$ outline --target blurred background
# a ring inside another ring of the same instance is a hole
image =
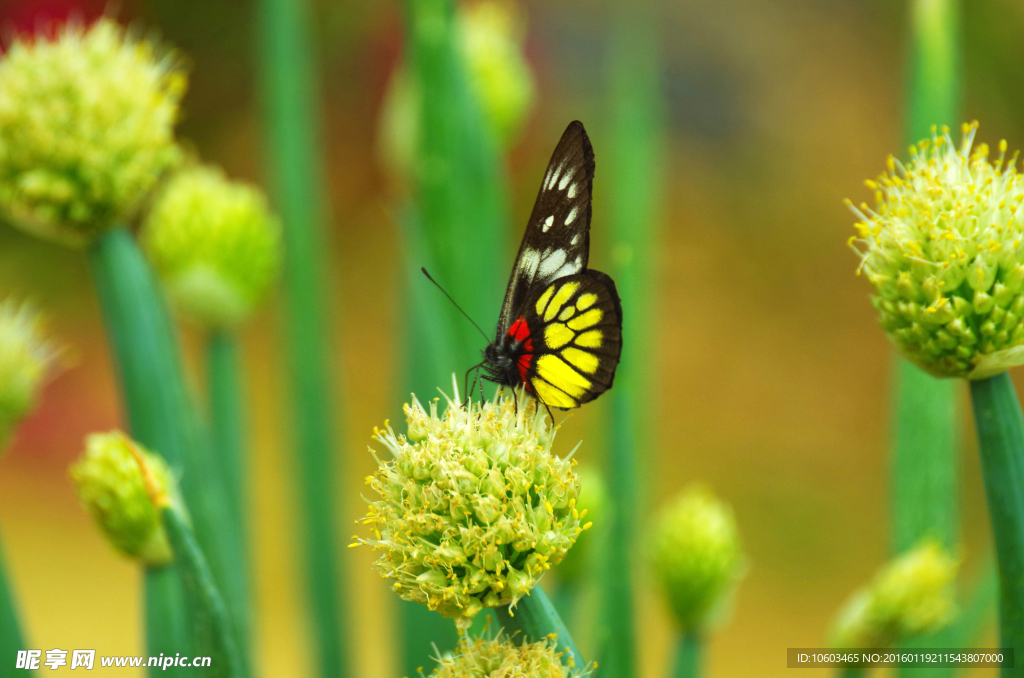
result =
[[[868,200],[862,181],[881,172],[886,155],[903,149],[907,18],[904,3],[881,0],[657,0],[662,42],[660,72],[668,136],[663,183],[653,324],[655,341],[652,446],[640,451],[645,502],[653,507],[693,481],[703,481],[734,506],[750,564],[731,618],[709,647],[711,676],[784,675],[786,647],[822,647],[830,619],[852,589],[868,579],[886,557],[890,379],[894,358],[868,299],[868,284],[854,275],[858,259],[846,246],[853,220],[841,199]],[[27,295],[46,307],[56,336],[73,347],[74,365],[48,385],[41,408],[23,425],[0,467],[0,525],[32,648],[95,649],[100,655],[141,654],[139,573],[110,547],[78,504],[66,474],[87,433],[122,425],[115,384],[83,255],[38,242],[0,224],[0,296]],[[393,192],[375,146],[388,78],[401,59],[402,21],[396,2],[313,0],[331,208],[331,267],[339,428],[344,437],[335,459],[352,486],[339,489],[338,534],[347,541],[362,510],[363,480],[375,466],[366,449],[375,424],[398,419],[399,343],[404,275]],[[105,10],[160,35],[187,56],[191,77],[179,134],[234,177],[264,184],[259,96],[256,90],[254,6],[249,0],[122,0],[113,7],[89,0],[0,0],[0,36],[73,15],[93,18]],[[244,341],[254,458],[250,495],[256,570],[257,650],[265,677],[310,675],[295,539],[294,467],[282,434],[286,411],[279,306],[276,302],[248,327]],[[570,119],[585,121],[597,155],[591,266],[610,269],[605,240],[607,81],[604,66],[612,7],[609,0],[527,0],[526,52],[538,84],[537,105],[507,159],[514,223],[506,259],[494,264],[506,273],[554,144]],[[1024,89],[1021,85],[1024,6],[1012,0],[972,0],[963,11],[966,118],[981,120],[980,140],[1024,146]],[[389,643],[393,595],[371,570],[369,549],[346,550],[359,677],[399,676]],[[962,418],[964,573],[968,579],[990,545],[971,425]],[[657,596],[645,586],[639,612],[641,676],[662,677],[668,666],[672,626]],[[559,437],[563,455],[581,438],[580,459],[594,456],[606,402],[600,401],[570,415]],[[198,361],[198,337],[183,329],[187,360]]]

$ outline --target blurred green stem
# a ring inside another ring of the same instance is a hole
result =
[[[521,598],[510,614],[508,606],[497,607],[495,613],[499,622],[509,637],[519,632],[514,638],[521,642],[537,642],[554,634],[556,650],[563,653],[562,661],[568,667],[582,670],[586,665],[565,625],[542,587],[538,585],[527,595]]]
[[[1006,372],[990,378],[970,382],[983,474],[996,550],[1000,584],[1000,601],[999,605],[1001,646],[1024,650],[1024,419],[1013,383]],[[1017,660],[1015,669],[1003,668],[1001,676],[1024,676],[1024,661]]]
[[[600,662],[602,674],[619,678],[632,678],[635,672],[633,574],[638,504],[643,502],[637,491],[638,464],[637,450],[650,449],[646,438],[649,427],[650,358],[649,324],[657,237],[657,218],[662,162],[661,100],[659,88],[659,43],[656,22],[651,5],[643,3],[638,7],[615,6],[609,65],[610,105],[611,116],[607,190],[609,198],[613,270],[623,309],[623,350],[615,387],[611,392],[611,431],[606,474],[609,492],[608,544],[601,583],[603,589],[600,636],[605,640]]]
[[[701,673],[702,649],[702,641],[699,635],[695,632],[690,631],[683,634],[679,639],[677,645],[674,672],[674,678],[697,678]]]
[[[213,455],[220,463],[220,474],[223,480],[227,503],[235,534],[234,545],[240,552],[237,556],[242,565],[233,572],[233,588],[223,592],[234,619],[238,620],[238,644],[243,658],[248,656],[251,616],[249,603],[248,528],[246,521],[245,498],[244,419],[242,401],[241,370],[237,337],[226,332],[215,332],[208,337],[207,350],[208,389],[213,447]]]
[[[176,472],[184,475],[189,435],[187,403],[171,326],[152,274],[129,232],[123,228],[115,228],[103,234],[89,249],[89,261],[104,316],[109,341],[119,376],[123,402],[133,438],[149,449],[162,455]],[[146,569],[145,581],[147,653],[151,656],[191,652],[194,646],[182,584],[174,568]],[[150,669],[150,675],[169,675],[158,669]],[[184,675],[184,670],[171,670],[170,675]]]
[[[308,600],[313,616],[317,674],[323,678],[348,675],[348,651],[343,619],[343,591],[338,583],[345,581],[338,552],[336,495],[346,485],[335,470],[335,434],[332,423],[338,416],[331,387],[333,376],[328,350],[331,340],[331,325],[327,311],[326,259],[328,254],[324,164],[317,111],[316,76],[308,2],[304,0],[264,0],[260,1],[260,52],[267,139],[267,168],[284,226],[284,276],[288,361],[290,367],[292,407],[301,496]]]
[[[2,544],[0,544],[0,678],[12,677],[23,672],[15,669],[18,650],[26,649],[21,632],[21,627],[16,607],[8,581],[5,559]]]
[[[198,640],[197,655],[211,658],[210,667],[201,669],[202,675],[217,678],[240,678],[246,674],[226,605],[203,554],[189,525],[188,520],[179,509],[169,506],[160,511],[191,606],[194,629]]]

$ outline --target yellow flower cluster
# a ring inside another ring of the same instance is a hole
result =
[[[553,641],[542,641],[517,645],[504,636],[493,639],[471,638],[468,634],[463,636],[453,657],[439,659],[439,665],[431,674],[432,678],[565,678],[571,675],[582,675],[570,672],[560,661],[560,654],[555,650]]]
[[[561,561],[583,530],[585,513],[577,510],[579,486],[571,459],[558,457],[550,451],[556,432],[532,398],[520,393],[518,399],[500,396],[489,402],[462,405],[457,394],[440,417],[436,399],[426,410],[414,397],[412,405],[405,406],[409,434],[398,435],[389,427],[374,436],[393,454],[367,482],[381,497],[372,503],[363,522],[373,530],[373,537],[357,540],[383,552],[375,565],[381,576],[394,581],[393,588],[404,599],[423,603],[466,629],[481,609],[513,604],[534,587],[543,573]]]
[[[877,208],[851,206],[860,219],[851,242],[863,258],[860,268],[875,288],[874,302],[883,328],[905,357],[936,377],[986,378],[1024,362],[1024,228],[1024,177],[1016,170],[1016,156],[1006,158],[1006,141],[1000,142],[997,160],[989,161],[989,148],[982,143],[972,150],[977,123],[964,126],[962,144],[957,148],[945,130],[911,148],[910,161],[905,165],[890,156],[886,173],[866,185],[875,192]]]
[[[0,301],[0,453],[16,424],[35,407],[39,391],[59,352],[44,337],[41,316],[29,305],[16,303],[11,300]]]
[[[101,19],[88,28],[74,24],[64,26],[54,40],[16,40],[0,62],[0,206],[16,224],[38,235],[70,244],[81,244],[132,215],[163,172],[178,161],[180,153],[172,132],[187,81],[170,54],[161,55],[152,43],[132,36],[110,19]]]

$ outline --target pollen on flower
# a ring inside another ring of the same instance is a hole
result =
[[[570,505],[578,498],[579,484],[570,461],[551,453],[555,430],[534,400],[521,392],[515,398],[499,393],[492,401],[462,405],[456,392],[441,415],[435,400],[426,408],[415,398],[405,409],[409,435],[401,435],[389,427],[376,431],[374,438],[392,454],[390,461],[382,461],[370,485],[381,497],[370,504],[368,515],[360,521],[369,527],[373,536],[359,541],[383,552],[375,565],[382,576],[395,582],[393,587],[404,599],[424,603],[465,629],[482,609],[512,605],[534,587],[544,572],[561,561],[575,541],[581,526]]]
[[[936,377],[984,378],[1024,362],[1024,219],[1024,178],[1016,168],[1017,153],[1007,159],[1005,141],[1000,142],[994,161],[986,144],[974,144],[978,123],[964,124],[961,145],[956,146],[945,128],[912,147],[907,165],[890,156],[886,171],[869,188],[876,189],[876,208],[846,203],[859,219],[851,245],[862,256],[858,272],[863,271],[877,292],[873,298],[883,328],[904,356]]]
[[[453,656],[437,658],[438,666],[431,674],[431,678],[480,678],[488,676],[514,676],[518,678],[568,678],[572,676],[578,678],[587,675],[589,671],[572,671],[572,666],[566,667],[560,660],[563,655],[557,651],[554,638],[550,636],[538,642],[519,644],[513,642],[503,634],[493,638],[474,638],[464,634]]]

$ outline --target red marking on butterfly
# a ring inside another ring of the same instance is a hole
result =
[[[509,328],[507,335],[517,342],[521,342],[524,353],[520,355],[517,361],[517,365],[522,381],[529,387],[529,382],[527,379],[527,374],[533,358],[533,350],[529,327],[524,317],[520,316]]]

